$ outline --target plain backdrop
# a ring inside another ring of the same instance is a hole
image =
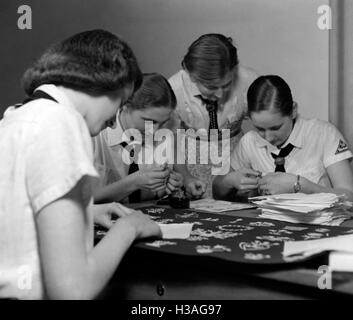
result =
[[[24,71],[49,44],[84,30],[96,28],[104,28],[122,36],[134,50],[143,71],[148,72],[159,72],[168,77],[180,69],[180,63],[190,43],[203,33],[222,33],[232,38],[239,51],[240,62],[261,74],[277,74],[283,76],[291,86],[295,100],[299,103],[300,113],[305,116],[328,120],[329,52],[329,31],[318,29],[317,22],[319,18],[318,7],[329,2],[326,0],[164,0],[34,0],[30,1],[0,0],[0,7],[0,117],[7,106],[22,100],[24,94],[20,84],[20,79]],[[20,16],[17,12],[19,5],[28,4],[32,10],[32,30],[20,30],[16,24]]]

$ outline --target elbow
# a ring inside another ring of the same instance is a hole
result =
[[[95,298],[96,294],[94,294],[84,285],[80,284],[75,281],[72,281],[68,279],[65,279],[59,283],[54,283],[46,287],[46,295],[47,299],[52,300],[90,300]]]

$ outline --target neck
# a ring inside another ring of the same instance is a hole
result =
[[[119,118],[120,124],[122,128],[123,131],[127,130],[128,129],[129,129],[127,118],[127,112],[125,108],[123,108],[120,113]]]
[[[296,117],[294,120],[293,118],[292,125],[292,129],[289,135],[286,139],[281,145],[277,146],[278,149],[282,148],[282,146],[286,144],[294,128],[295,123],[296,121]]]
[[[92,97],[85,93],[68,88],[60,86],[58,86],[59,90],[63,92],[68,98],[75,109],[85,118],[88,112],[89,106],[92,102]]]

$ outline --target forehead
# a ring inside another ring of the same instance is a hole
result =
[[[169,118],[173,109],[169,107],[146,107],[145,109],[141,109],[133,110],[138,113],[141,117],[153,120],[162,121],[160,120],[165,120]]]
[[[282,124],[283,123],[290,119],[291,118],[287,116],[283,116],[280,112],[272,110],[262,110],[264,111],[254,112],[250,113],[250,117],[256,127],[266,128]]]

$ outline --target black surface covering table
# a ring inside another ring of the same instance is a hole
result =
[[[101,298],[136,299],[280,299],[327,298],[335,296],[353,297],[353,273],[332,273],[332,289],[319,289],[318,282],[322,274],[317,268],[328,263],[326,255],[320,255],[305,261],[301,259],[291,260],[283,259],[282,255],[283,241],[291,239],[300,240],[353,233],[352,221],[346,222],[344,227],[332,227],[294,224],[258,218],[258,210],[246,210],[230,212],[223,214],[200,213],[192,210],[172,210],[155,206],[142,209],[158,222],[195,222],[190,239],[178,239],[162,240],[150,239],[135,244],[128,252]]]

